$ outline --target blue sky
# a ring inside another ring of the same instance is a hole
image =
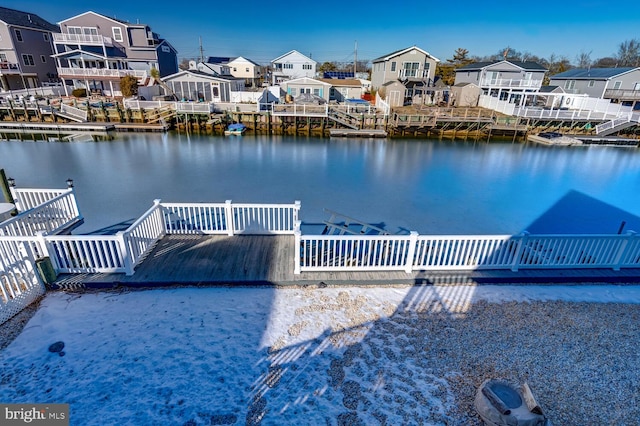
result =
[[[358,59],[372,59],[402,48],[417,45],[443,61],[451,57],[456,48],[465,48],[474,56],[491,55],[508,46],[520,51],[547,58],[552,54],[566,57],[573,63],[580,52],[590,53],[592,59],[615,55],[621,41],[640,38],[637,16],[640,11],[640,3],[632,0],[620,0],[616,3],[599,0],[567,0],[548,6],[549,2],[519,3],[504,0],[483,2],[460,0],[456,2],[428,2],[413,0],[397,3],[371,1],[351,4],[332,2],[283,1],[279,2],[192,0],[184,3],[159,0],[139,2],[91,2],[75,0],[2,1],[2,6],[35,13],[53,23],[90,10],[120,19],[147,24],[176,47],[180,57],[199,57],[199,40],[201,36],[205,56],[244,56],[264,64],[294,48],[318,61],[353,61],[356,41]]]

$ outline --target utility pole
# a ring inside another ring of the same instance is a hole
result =
[[[200,62],[203,63],[204,63],[204,51],[203,49],[201,35],[199,38],[199,42],[200,58]]]
[[[357,66],[357,39],[355,42],[354,60],[354,79],[356,78]]]

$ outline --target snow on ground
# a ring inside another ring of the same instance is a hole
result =
[[[0,398],[2,402],[69,403],[71,425],[221,424],[410,424],[418,419],[426,424],[451,424],[449,413],[456,401],[446,378],[408,358],[398,359],[401,342],[416,342],[385,334],[385,323],[400,312],[422,312],[427,305],[431,311],[461,316],[481,300],[491,303],[554,301],[640,304],[640,286],[479,286],[281,289],[265,288],[189,288],[76,294],[50,293],[16,340],[1,353]],[[59,341],[65,342],[62,354],[48,351],[49,345]],[[406,335],[417,332],[407,328]]]

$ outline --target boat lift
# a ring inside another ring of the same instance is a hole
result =
[[[356,235],[389,235],[389,232],[383,229],[334,211],[325,208],[324,211],[332,216],[326,221],[322,222],[326,225],[321,235],[343,235],[347,234]]]

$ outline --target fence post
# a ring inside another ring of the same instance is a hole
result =
[[[40,258],[45,257],[50,257],[49,250],[46,239],[45,240],[46,232],[44,231],[38,231],[35,235],[38,242],[38,246],[40,247],[42,253],[38,253]],[[57,260],[56,258],[54,266],[57,268]]]
[[[615,257],[613,269],[615,271],[619,271],[621,267],[622,262],[630,244],[632,239],[636,237],[636,231],[628,231],[625,238],[622,242]]]
[[[300,266],[301,260],[300,252],[301,244],[301,238],[300,223],[298,220],[295,225],[294,236],[294,246],[293,250],[294,264],[294,275],[299,275],[301,272],[301,264]]]
[[[134,274],[134,270],[133,261],[126,239],[126,231],[121,231],[115,234],[118,239],[118,244],[120,245],[121,251],[123,258],[123,264],[125,271],[125,275],[130,276]]]
[[[233,236],[235,232],[234,225],[234,218],[233,211],[232,200],[226,200],[225,203],[225,223],[227,231],[227,235],[229,236]]]
[[[520,237],[513,260],[511,269],[513,272],[517,272],[519,267],[520,257],[528,236],[530,232],[524,231],[520,234],[519,238]]]
[[[412,273],[413,267],[414,259],[417,247],[418,237],[418,233],[415,231],[411,231],[410,233],[408,245],[407,250],[407,256],[405,264],[405,273]]]
[[[299,200],[295,200],[294,205],[293,216],[294,226],[294,230],[297,229],[299,230],[300,228],[299,214],[301,207],[301,201]]]
[[[156,210],[160,216],[159,221],[159,223],[162,228],[161,232],[160,233],[160,238],[164,237],[167,233],[167,225],[165,220],[165,216],[163,208],[161,204],[161,199],[154,199],[153,202],[154,203],[154,207],[156,207]]]

